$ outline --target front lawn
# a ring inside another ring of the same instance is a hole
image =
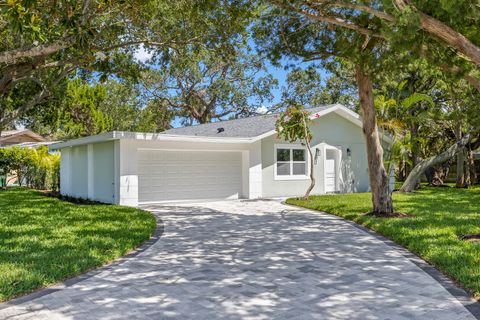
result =
[[[155,218],[149,213],[141,210],[125,207],[109,205],[78,205],[45,196],[40,192],[19,188],[13,188],[6,191],[0,191],[0,301],[4,301],[39,288],[58,282],[109,262],[129,252],[152,235],[156,226]]]
[[[384,218],[366,217],[361,214],[371,211],[371,193],[313,196],[307,201],[288,198],[287,203],[334,214],[366,226],[389,238],[420,256],[454,279],[472,292],[476,299],[480,298],[480,243],[467,242],[459,239],[460,235],[480,233],[480,187],[475,187],[468,189],[442,188],[424,188],[413,194],[393,193],[395,211],[409,214],[414,216],[409,218]]]

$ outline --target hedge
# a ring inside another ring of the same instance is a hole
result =
[[[59,187],[60,155],[56,153],[51,155],[48,151],[48,147],[42,146],[37,149],[16,147],[17,146],[0,148],[0,176],[7,174],[7,180],[10,180],[12,176],[16,177],[17,183],[21,186],[26,186],[41,190],[50,190],[57,191]],[[7,187],[6,184],[1,187]]]

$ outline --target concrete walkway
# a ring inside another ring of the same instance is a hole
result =
[[[157,214],[164,223],[164,232],[160,239],[141,253],[89,274],[82,281],[74,280],[65,285],[11,302],[0,307],[0,319],[271,319],[444,319],[449,320],[476,319],[465,306],[443,286],[404,255],[403,251],[341,219],[329,215],[284,205],[276,201],[226,201],[178,206],[151,206],[147,208]],[[475,309],[476,303],[464,297],[463,304],[468,304]]]

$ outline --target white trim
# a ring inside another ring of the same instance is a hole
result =
[[[339,192],[340,190],[340,183],[341,167],[342,155],[342,151],[339,147],[330,145],[322,141],[316,148],[320,148],[323,155],[323,185],[324,193],[327,193],[326,173],[327,154],[327,150],[332,150],[336,151],[335,160],[335,188],[334,193]]]
[[[286,144],[274,144],[274,180],[309,180],[309,160],[310,162],[308,152],[306,146],[299,144]],[[290,175],[277,175],[277,149],[289,149],[291,158],[288,162],[290,165]],[[306,169],[305,167],[306,175],[293,175],[293,165],[295,161],[293,161],[293,149],[299,149],[304,150],[305,154],[305,161],[296,161],[298,163],[305,163]]]
[[[138,151],[165,151],[190,152],[237,152],[241,153],[243,151],[249,151],[246,149],[201,149],[181,148],[147,148],[143,147],[145,148],[137,148]]]
[[[126,132],[117,131],[81,138],[58,143],[53,144],[49,146],[49,150],[56,150],[64,148],[87,144],[96,143],[113,140],[120,140],[127,139],[134,140],[157,141],[193,142],[229,143],[230,144],[247,144],[252,143],[267,136],[271,135],[271,132],[256,137],[250,138],[224,137],[189,136],[185,135],[176,135],[152,133]]]
[[[120,150],[120,141],[114,141],[114,151],[113,149],[114,155],[114,182],[113,180],[114,188],[114,192],[113,196],[115,205],[116,204],[120,204],[121,197],[120,190],[120,155],[121,157]]]

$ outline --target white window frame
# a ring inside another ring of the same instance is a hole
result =
[[[306,147],[300,144],[274,144],[274,180],[309,180],[309,170],[310,168],[309,163],[310,159],[309,154]],[[290,149],[290,175],[277,175],[277,149]],[[293,163],[305,163],[306,169],[306,175],[293,175]],[[293,161],[293,149],[300,149],[305,151],[305,161]]]

